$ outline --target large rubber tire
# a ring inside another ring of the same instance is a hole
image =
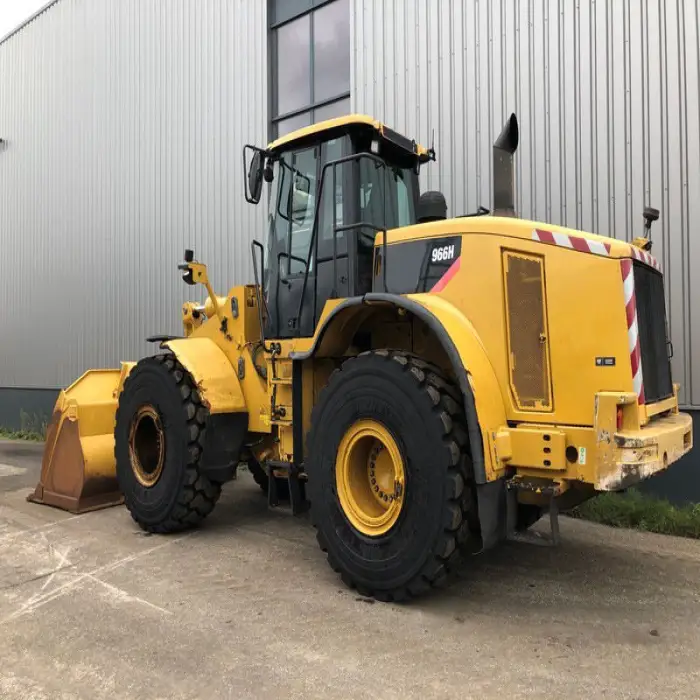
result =
[[[317,530],[317,539],[332,568],[340,573],[345,583],[363,594],[385,601],[410,599],[444,583],[465,548],[469,537],[468,512],[473,502],[471,463],[468,453],[468,439],[460,392],[433,366],[402,351],[379,350],[365,353],[348,360],[332,374],[312,413],[312,427],[309,435],[310,457],[307,466],[312,521]],[[337,494],[335,469],[336,453],[346,431],[361,418],[378,421],[392,434],[403,459],[406,482],[404,500],[399,519],[387,533],[377,537],[368,537],[355,529],[344,513]]]
[[[143,530],[155,533],[178,532],[198,524],[212,511],[221,494],[221,485],[213,482],[199,471],[205,426],[208,415],[190,375],[173,355],[167,354],[141,360],[128,376],[118,402],[115,432],[115,450],[117,477],[127,507],[133,518]],[[151,486],[144,486],[137,478],[131,465],[129,439],[131,425],[138,411],[145,406],[155,408],[162,426],[164,457],[160,478]]]

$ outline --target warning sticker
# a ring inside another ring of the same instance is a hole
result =
[[[578,461],[579,465],[585,465],[586,463],[586,448],[584,447],[580,447],[579,450],[579,459]]]

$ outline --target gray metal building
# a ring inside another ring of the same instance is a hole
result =
[[[490,204],[491,141],[510,110],[518,113],[522,131],[517,161],[518,209],[522,216],[628,239],[640,233],[644,204],[656,206],[663,213],[653,232],[654,249],[666,276],[674,375],[685,407],[700,410],[700,282],[691,273],[700,245],[690,231],[700,218],[700,73],[698,0],[232,0],[57,0],[0,43],[0,289],[0,424],[17,424],[21,411],[48,411],[56,391],[86,369],[142,356],[152,349],[142,340],[151,332],[179,332],[179,306],[188,293],[174,268],[186,246],[210,264],[214,283],[220,290],[251,279],[250,241],[264,236],[264,211],[244,203],[241,147],[349,110],[369,113],[425,144],[434,136],[439,160],[425,171],[424,185],[443,190],[454,215]]]

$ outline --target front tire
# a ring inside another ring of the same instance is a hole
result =
[[[132,517],[143,530],[156,533],[178,532],[198,524],[212,511],[221,494],[221,485],[213,482],[201,472],[200,466],[205,425],[208,415],[190,375],[173,355],[162,355],[141,360],[128,376],[120,396],[116,415],[115,442],[116,469],[119,486],[124,495],[125,503]]]
[[[434,367],[404,352],[382,350],[364,353],[345,362],[332,376],[313,410],[309,439],[310,455],[307,467],[312,522],[317,529],[317,539],[332,568],[340,573],[345,583],[362,593],[383,600],[407,600],[446,582],[469,537],[468,512],[471,506],[471,463],[468,456],[467,434],[459,391]]]

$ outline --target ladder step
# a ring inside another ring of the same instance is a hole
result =
[[[509,490],[523,491],[527,491],[546,496],[553,497],[560,496],[566,489],[562,487],[562,483],[544,478],[524,476],[516,475],[506,482],[506,485]]]
[[[278,489],[278,481],[286,478],[275,474],[281,472],[286,475],[289,493],[290,510],[293,515],[299,515],[307,511],[309,507],[309,503],[305,495],[305,476],[302,469],[293,463],[269,460],[266,464],[268,479],[268,504],[270,508],[278,508],[280,504]]]

